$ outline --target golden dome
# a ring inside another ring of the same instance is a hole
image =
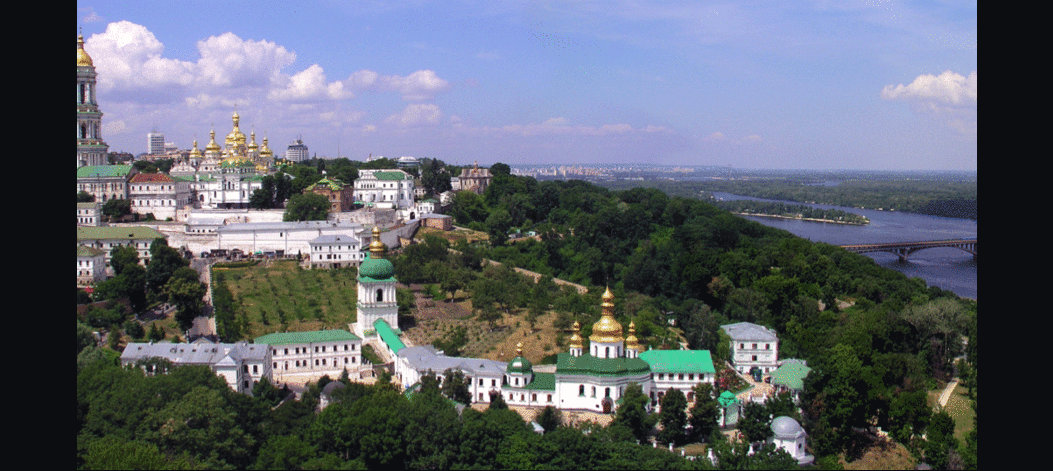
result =
[[[215,138],[215,133],[214,128],[210,131],[210,142],[206,146],[206,152],[218,152],[221,150],[220,146],[216,143]]]
[[[251,141],[247,148],[250,152],[254,152],[258,150],[259,146],[256,144],[255,139],[255,134],[253,130],[250,134],[251,138]]]
[[[193,142],[193,149],[190,151],[189,156],[191,158],[199,158],[202,156],[202,152],[199,150],[198,145],[198,141],[195,139]]]
[[[386,246],[381,241],[379,227],[374,225],[372,233],[372,241],[369,246],[371,258],[375,259],[384,257],[386,250]]]
[[[259,153],[261,157],[271,158],[273,155],[273,151],[270,150],[268,146],[268,141],[267,137],[264,137],[262,146],[259,149]]]
[[[635,324],[631,320],[629,327],[629,335],[626,339],[625,344],[625,349],[632,349],[637,350],[639,349],[639,345],[637,337],[635,335]]]
[[[246,136],[240,130],[239,126],[240,118],[237,112],[235,111],[232,117],[233,125],[233,129],[226,137],[225,143],[228,150],[233,150],[237,153],[240,153],[240,148],[244,148],[246,141]]]
[[[597,342],[621,342],[623,341],[621,324],[614,319],[613,312],[613,296],[608,287],[602,297],[602,301],[601,305],[603,312],[600,320],[594,324],[590,341]]]
[[[78,67],[81,66],[93,66],[93,62],[91,58],[88,54],[84,49],[84,40],[82,35],[78,35],[78,40],[77,63]]]
[[[573,325],[574,332],[570,339],[569,347],[574,348],[583,349],[583,340],[580,334],[580,326],[579,322],[575,321]]]

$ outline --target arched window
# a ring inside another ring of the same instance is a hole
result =
[[[377,289],[376,294],[376,302],[382,302],[383,300],[383,290],[381,289]]]

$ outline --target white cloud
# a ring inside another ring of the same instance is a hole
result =
[[[973,71],[966,77],[948,70],[937,76],[927,74],[919,75],[910,85],[885,86],[881,92],[881,98],[888,100],[901,100],[910,103],[916,112],[941,117],[947,126],[962,134],[971,135],[976,134],[977,124],[977,72]]]
[[[314,64],[304,70],[283,81],[287,82],[285,87],[281,89],[274,89],[267,95],[271,99],[281,101],[293,101],[297,102],[329,100],[337,100],[353,98],[354,94],[350,91],[345,89],[344,83],[338,82],[327,83],[324,71],[318,64]]]
[[[407,127],[413,126],[438,124],[442,114],[437,105],[431,104],[410,104],[401,113],[389,116],[385,122]]]
[[[405,77],[395,75],[389,76],[381,76],[375,72],[367,70],[363,70],[353,73],[346,81],[351,88],[362,91],[385,92],[393,91],[399,93],[405,101],[423,101],[431,98],[438,93],[450,88],[449,82],[440,78],[431,70],[419,70]]]
[[[967,78],[948,70],[937,76],[926,74],[920,75],[911,83],[905,86],[901,84],[896,86],[888,85],[882,89],[881,96],[885,99],[896,99],[913,100],[925,102],[933,102],[938,104],[958,106],[975,104],[977,97],[977,71],[972,71]]]
[[[273,42],[244,40],[229,32],[218,36],[213,36],[196,43],[202,58],[197,62],[199,75],[210,85],[225,87],[236,87],[246,85],[263,86],[278,78],[281,69],[295,62],[296,55]]]

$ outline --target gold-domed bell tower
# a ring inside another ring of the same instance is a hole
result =
[[[617,358],[623,356],[623,346],[622,325],[614,318],[613,311],[614,306],[613,302],[614,296],[610,291],[608,287],[602,296],[602,301],[601,305],[603,312],[600,320],[594,324],[590,338],[590,350],[593,356],[599,358]]]
[[[369,256],[359,265],[358,278],[357,321],[354,326],[355,334],[364,339],[373,336],[369,332],[375,331],[377,322],[384,321],[391,329],[398,329],[396,294],[396,282],[393,264],[384,258],[386,253],[386,246],[381,241],[379,227],[373,226],[372,240],[369,246]]]
[[[78,34],[77,65],[78,78],[77,115],[78,124],[77,167],[103,165],[107,164],[108,146],[101,138],[101,122],[103,114],[99,109],[96,93],[96,79],[97,75],[91,58],[84,48],[84,37]]]

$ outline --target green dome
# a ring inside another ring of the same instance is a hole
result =
[[[508,363],[506,370],[507,373],[517,373],[521,374],[528,373],[532,373],[532,365],[530,361],[525,358],[521,356],[518,356]]]
[[[389,261],[382,258],[373,258],[368,255],[359,268],[359,276],[377,280],[385,280],[394,277],[394,265]]]

